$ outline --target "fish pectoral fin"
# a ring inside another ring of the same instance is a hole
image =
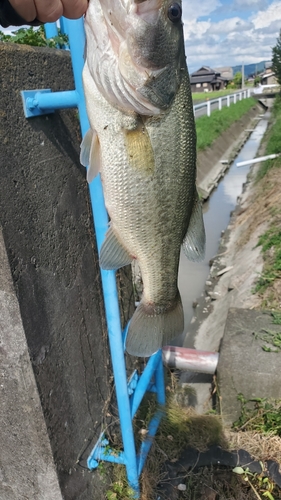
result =
[[[132,257],[117,238],[111,227],[106,234],[105,239],[101,247],[100,256],[100,268],[107,270],[116,270],[131,263],[133,259]]]
[[[87,178],[88,184],[97,176],[101,169],[101,158],[100,145],[99,141],[98,136],[95,130],[89,129],[85,135],[81,144],[80,162],[83,166],[88,167],[87,174]]]
[[[129,354],[141,357],[147,357],[152,355],[178,335],[182,333],[184,329],[184,317],[182,304],[179,291],[169,308],[159,307],[155,304],[149,304],[142,300],[136,310],[129,324],[128,332],[126,340],[126,349]]]
[[[90,153],[93,136],[93,130],[90,128],[85,135],[80,146],[81,151],[80,152],[80,163],[85,167],[89,166],[90,158]]]
[[[194,261],[200,261],[204,259],[205,255],[205,240],[206,242],[205,232],[201,202],[200,202],[197,191],[196,191],[194,203],[190,220],[188,228],[182,244],[184,253],[189,260]]]

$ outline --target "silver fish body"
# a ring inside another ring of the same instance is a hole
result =
[[[204,254],[205,236],[201,208],[196,189],[196,137],[188,72],[185,61],[182,27],[180,19],[168,18],[172,7],[176,18],[181,11],[181,4],[165,0],[91,0],[86,18],[87,54],[83,77],[87,108],[91,127],[82,144],[81,160],[84,165],[89,164],[88,175],[89,182],[100,170],[106,205],[111,221],[100,255],[100,266],[105,269],[116,269],[137,259],[143,279],[143,297],[130,322],[126,344],[127,352],[137,356],[149,356],[183,331],[184,323],[182,304],[177,284],[180,249],[182,244],[186,255],[193,260],[199,260]]]

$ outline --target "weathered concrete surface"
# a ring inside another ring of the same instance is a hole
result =
[[[197,187],[201,197],[207,199],[227,169],[246,141],[250,133],[247,129],[255,128],[256,124],[255,117],[263,111],[261,106],[258,104],[250,109],[241,119],[234,123],[226,130],[222,133],[220,137],[216,140],[212,146],[203,151],[198,153],[197,162]]]
[[[64,111],[28,120],[24,117],[20,93],[24,89],[50,88],[54,91],[72,89],[73,85],[70,56],[68,52],[10,44],[0,44],[0,166],[0,218],[11,271],[29,351],[34,371],[62,493],[65,500],[86,500],[103,497],[104,485],[100,484],[98,472],[91,474],[80,465],[86,447],[97,440],[102,425],[107,426],[111,421],[109,406],[112,393],[110,359],[108,351],[98,264],[85,172],[79,161],[80,136],[76,111]]]
[[[46,427],[30,359],[18,303],[14,290],[1,231],[0,232],[0,382],[0,450],[0,500],[62,500],[61,494]]]
[[[265,398],[281,399],[280,369],[281,365],[281,352],[267,352],[262,349],[262,345],[267,345],[265,341],[260,338],[267,331],[280,332],[280,325],[273,324],[272,315],[268,312],[230,308],[228,315],[220,350],[220,356],[217,370],[220,401],[222,419],[225,425],[231,425],[239,416],[241,412],[241,404],[236,397],[241,393],[246,399]]]

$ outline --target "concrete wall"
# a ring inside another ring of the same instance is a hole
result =
[[[0,384],[0,450],[0,500],[18,500],[22,499],[43,500],[62,500],[62,498],[40,401],[32,368],[30,361],[26,339],[22,324],[19,307],[12,282],[1,230],[0,233]]]
[[[62,493],[65,500],[86,500],[103,498],[97,473],[91,474],[82,468],[80,459],[87,456],[85,449],[90,442],[95,442],[108,409],[110,400],[110,357],[108,351],[96,247],[84,168],[79,163],[80,133],[76,110],[64,111],[27,120],[24,116],[19,90],[50,88],[54,91],[73,89],[72,73],[69,52],[0,43],[0,220],[15,290],[19,303],[23,325],[40,397]]]

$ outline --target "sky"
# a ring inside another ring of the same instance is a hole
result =
[[[272,60],[272,47],[274,47],[281,28],[281,1],[271,0],[202,0],[198,1],[183,0],[183,13],[185,44],[188,68],[191,73],[204,65],[214,68],[225,66],[234,66],[242,63],[246,64],[257,63],[263,60]]]
[[[205,65],[215,68],[225,66],[234,66],[242,63],[247,64],[257,63],[263,60],[271,60],[272,54],[272,47],[274,47],[281,28],[281,1],[275,0],[182,0],[183,10],[184,31],[187,61],[190,73]],[[3,31],[10,32],[11,28]]]

